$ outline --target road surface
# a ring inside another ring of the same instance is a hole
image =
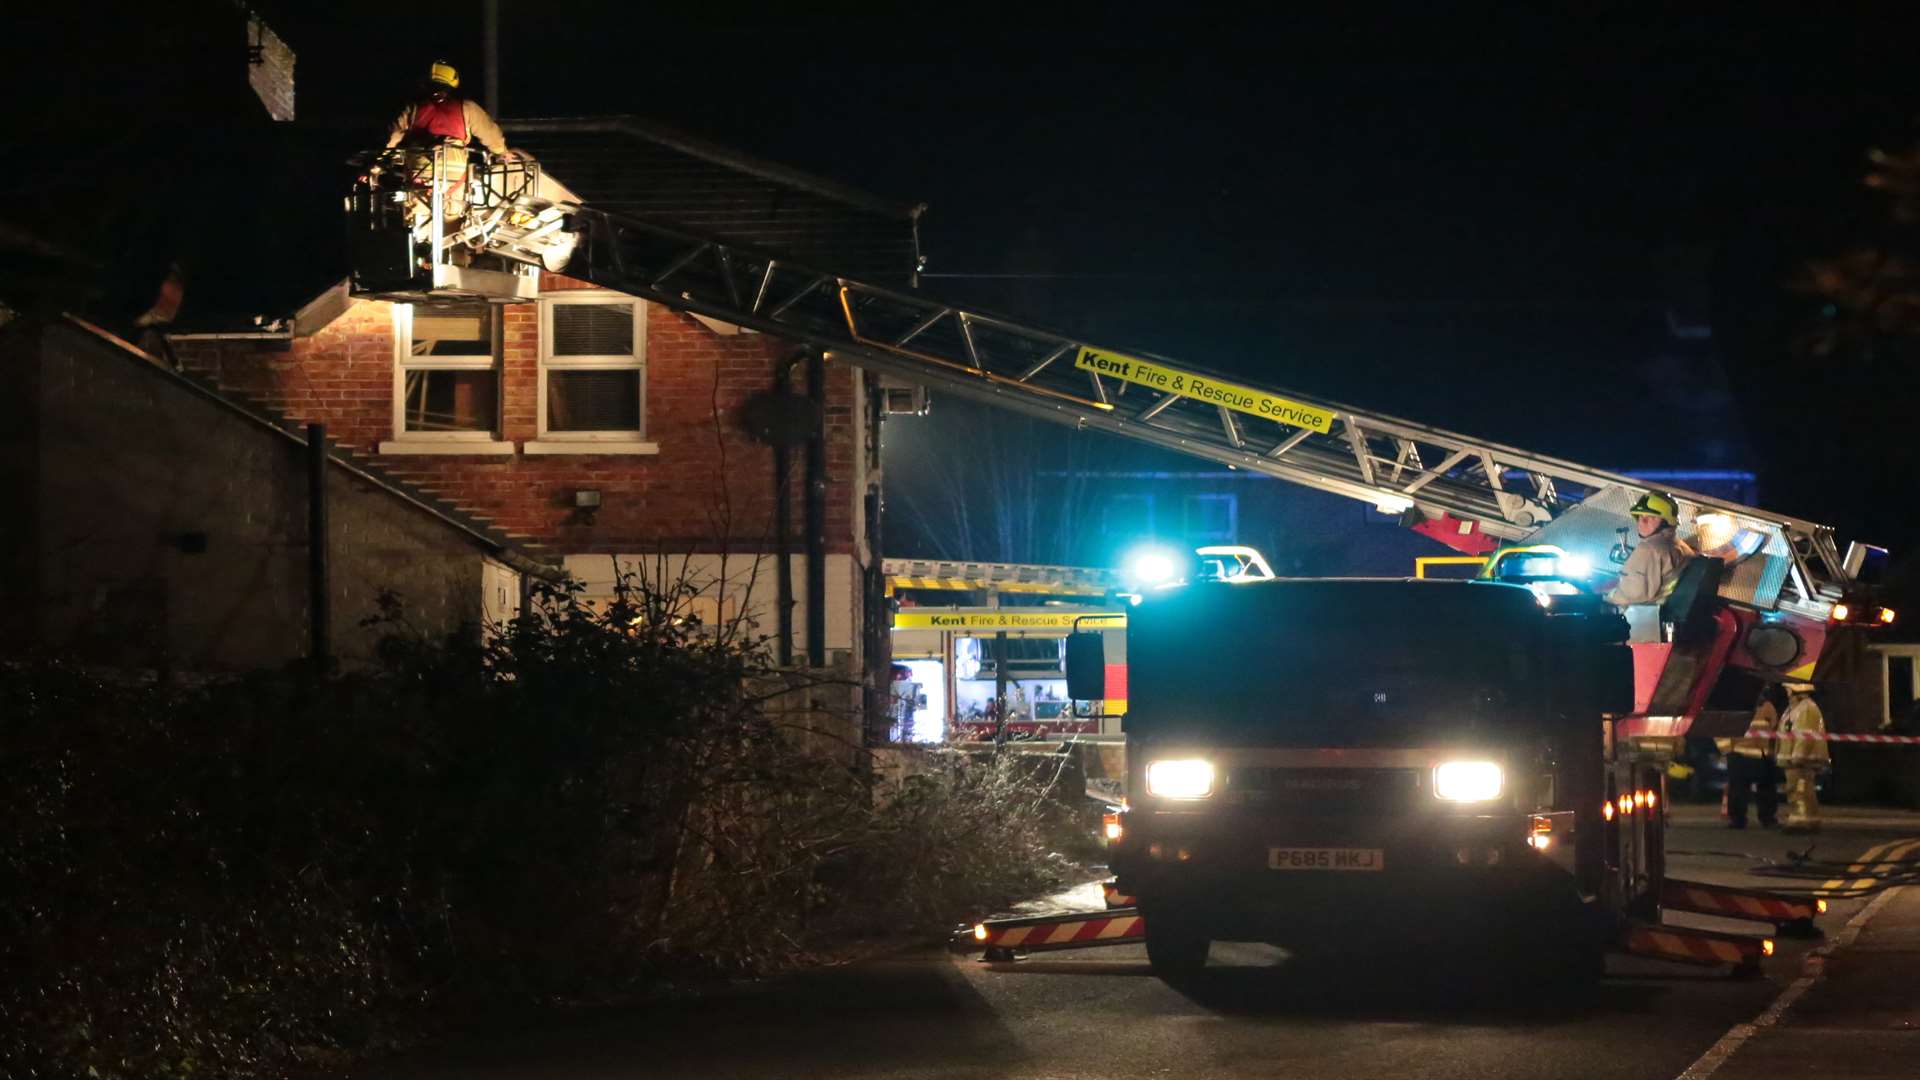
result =
[[[1784,941],[1763,978],[1735,980],[1717,972],[1614,957],[1606,981],[1585,1000],[1555,1002],[1516,994],[1486,973],[1440,970],[1417,954],[1363,964],[1328,961],[1309,967],[1265,945],[1216,945],[1206,977],[1178,989],[1152,977],[1137,945],[1058,953],[1002,965],[931,950],[729,990],[708,998],[551,1018],[527,1030],[492,1032],[356,1073],[370,1080],[616,1080],[642,1077],[1107,1080],[1124,1077],[1239,1078],[1348,1076],[1488,1080],[1525,1077],[1676,1078],[1736,1025],[1751,1022],[1799,972],[1810,942]],[[1684,808],[1669,836],[1673,876],[1739,882],[1754,855],[1778,857],[1811,841],[1770,832],[1725,830],[1706,808]],[[1827,822],[1816,856],[1848,857],[1898,836],[1920,837],[1920,820],[1910,815]],[[1864,905],[1840,900],[1820,922],[1831,933]]]

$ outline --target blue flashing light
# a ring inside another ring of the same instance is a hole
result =
[[[1159,585],[1171,582],[1179,572],[1179,560],[1170,553],[1161,549],[1147,549],[1134,553],[1129,559],[1127,565],[1128,576],[1134,581],[1144,585]]]

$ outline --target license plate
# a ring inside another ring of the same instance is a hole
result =
[[[1270,848],[1269,865],[1273,870],[1330,871],[1381,871],[1384,865],[1384,853],[1381,849],[1345,848]]]

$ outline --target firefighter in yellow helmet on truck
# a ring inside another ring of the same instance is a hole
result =
[[[1636,620],[1634,609],[1646,610],[1661,603],[1671,591],[1681,569],[1696,553],[1692,547],[1678,538],[1679,506],[1671,496],[1661,492],[1646,492],[1629,509],[1640,538],[1621,571],[1617,584],[1605,597],[1609,602],[1622,608],[1634,630],[1634,640],[1657,639],[1658,620]],[[1650,639],[1642,624],[1651,621],[1653,633]]]

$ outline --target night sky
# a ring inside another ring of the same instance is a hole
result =
[[[1761,474],[1762,504],[1912,547],[1920,538],[1907,498],[1914,373],[1796,362],[1785,346],[1809,306],[1781,289],[1801,258],[1837,249],[1875,224],[1875,205],[1858,184],[1867,147],[1911,141],[1920,77],[1894,9],[1766,22],[1708,14],[1634,19],[1368,13],[1365,20],[1145,18],[1111,6],[1052,16],[953,5],[866,12],[825,8],[507,3],[502,36],[503,116],[633,113],[901,201],[925,201],[926,290],[1296,389],[1612,468],[1750,468]],[[298,53],[301,122],[375,132],[433,57],[456,62],[477,94],[481,80],[480,4],[457,5],[461,18],[395,18],[389,5],[262,5]],[[1673,317],[1714,328],[1711,340],[1676,338]]]

